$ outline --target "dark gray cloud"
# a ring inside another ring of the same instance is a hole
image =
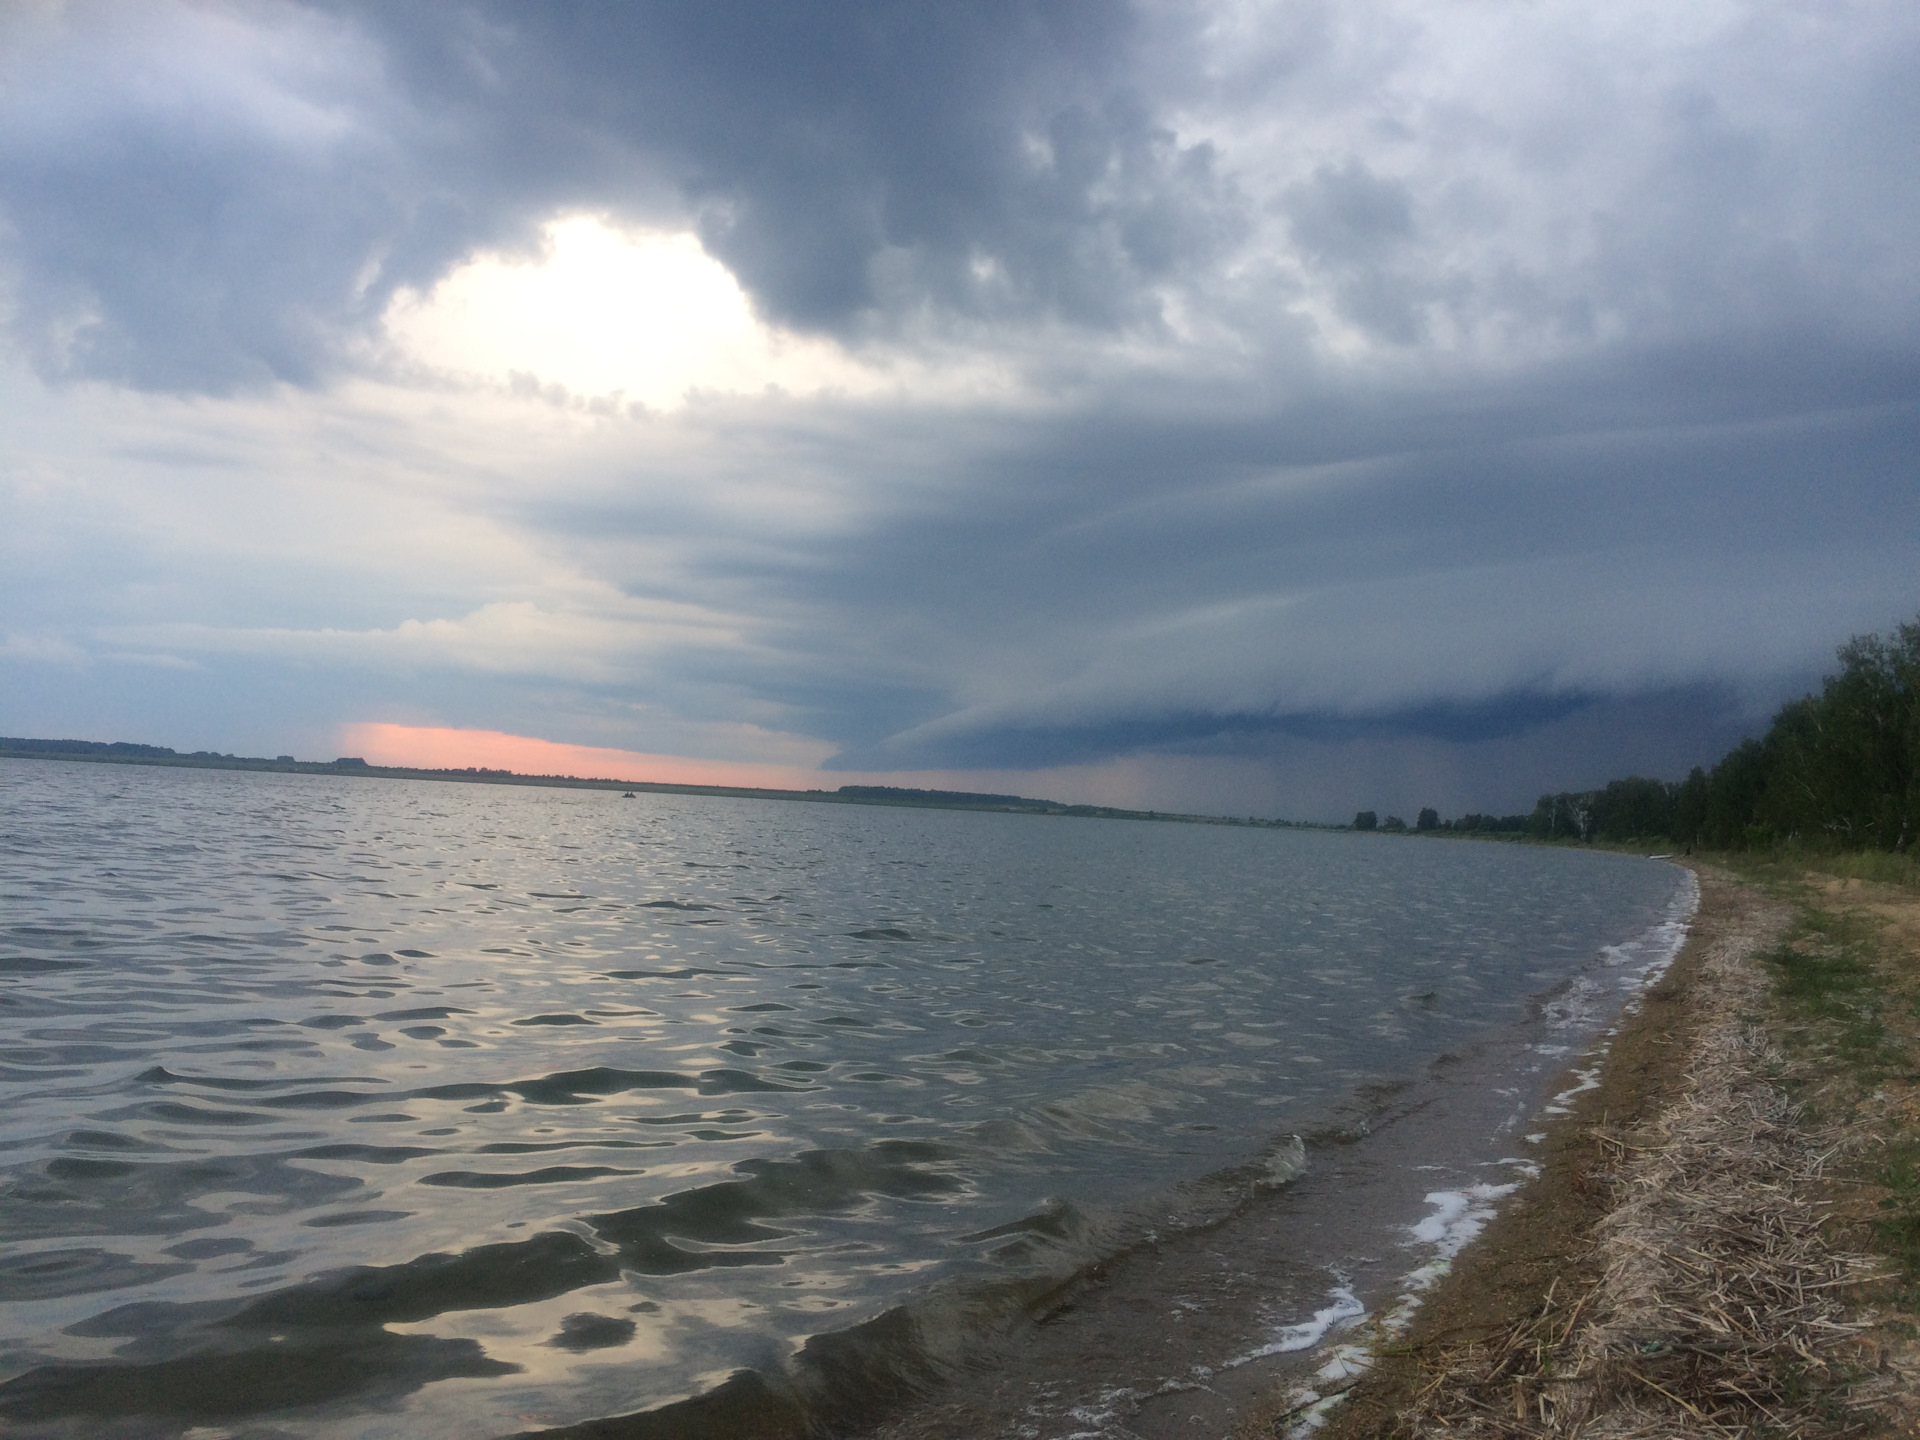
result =
[[[531,246],[542,219],[571,206],[649,221],[689,217],[772,319],[806,328],[866,334],[929,306],[952,316],[1150,327],[1163,317],[1166,287],[1219,291],[1214,265],[1287,259],[1348,324],[1394,345],[1514,325],[1585,338],[1815,319],[1909,326],[1915,297],[1903,251],[1920,199],[1900,141],[1917,137],[1914,27],[1873,7],[1826,30],[1831,66],[1808,65],[1780,16],[1728,28],[1686,64],[1684,43],[1624,45],[1616,74],[1588,36],[1536,37],[1520,60],[1538,73],[1449,76],[1492,89],[1422,98],[1416,45],[1450,63],[1443,19],[1409,11],[1342,17],[1309,5],[1249,11],[1243,44],[1205,12],[1084,0],[1038,3],[708,5],[664,0],[194,6],[93,1],[15,16],[0,151],[0,244],[12,275],[13,327],[44,373],[190,391],[281,380],[307,385],[338,370],[399,286],[425,286],[479,246]],[[1271,273],[1254,293],[1214,294],[1240,324],[1299,298]],[[1245,255],[1270,215],[1280,229]]]
[[[902,416],[937,457],[914,461],[915,490],[837,535],[790,543],[737,530],[716,546],[701,518],[647,495],[532,510],[528,522],[604,549],[611,570],[627,537],[666,532],[703,555],[691,590],[638,571],[625,576],[635,592],[681,600],[720,580],[745,595],[766,647],[736,679],[804,715],[807,731],[835,740],[846,768],[1058,765],[1153,749],[1194,752],[1276,736],[1325,740],[1408,735],[1459,743],[1491,740],[1638,695],[1617,723],[1673,728],[1688,713],[1694,764],[1813,676],[1847,632],[1895,624],[1915,602],[1911,558],[1919,552],[1920,370],[1909,356],[1798,335],[1747,344],[1651,350],[1541,369],[1501,384],[1384,392],[1342,404],[1230,408],[1165,384],[1060,418],[1000,421],[984,438],[967,422]],[[872,419],[855,437],[821,433],[832,467],[884,493],[898,449]],[[739,657],[702,655],[694,663],[726,671]]]
[[[0,129],[0,209],[14,333],[44,375],[100,378],[147,388],[214,391],[275,380],[311,383],[334,367],[346,333],[376,316],[393,284],[432,276],[475,237],[443,213],[467,208],[436,196],[402,137],[412,118],[403,103],[379,90],[377,52],[337,22],[290,10],[225,13],[168,6],[80,5],[22,10],[9,17],[7,121]],[[422,228],[418,217],[437,211],[443,223]],[[384,260],[379,281],[369,284],[369,267]]]
[[[1920,20],[1911,6],[1484,10],[1283,0],[1268,5],[527,3],[95,3],[0,14],[0,274],[15,351],[53,390],[0,375],[13,432],[0,464],[16,514],[5,597],[13,731],[72,714],[380,713],[648,748],[639,709],[694,727],[750,723],[836,745],[840,767],[1038,767],[1142,756],[1285,778],[1299,796],[1342,767],[1381,804],[1506,805],[1514,790],[1694,764],[1812,677],[1846,633],[1898,623],[1920,605],[1920,257]],[[1005,384],[867,397],[714,396],[675,418],[610,411],[600,439],[439,390],[382,349],[382,314],[480,251],[532,252],[565,212],[696,231],[769,319],[890,363],[1004,374]],[[442,401],[497,429],[463,450],[459,422],[422,418]],[[461,534],[428,562],[380,532]],[[305,525],[330,542],[281,559],[274,537]],[[214,539],[165,534],[156,493]],[[388,386],[386,411],[341,399],[351,380]],[[89,451],[89,426],[128,436]]]
[[[1098,327],[1151,319],[1149,287],[1234,237],[1238,202],[1205,143],[1181,144],[1130,78],[1134,23],[1125,6],[1103,3],[701,5],[696,3],[341,4],[215,7],[86,3],[13,23],[16,61],[0,146],[0,213],[14,299],[12,326],[44,375],[103,378],[148,388],[217,391],[276,380],[308,385],[337,372],[400,286],[424,287],[479,246],[530,247],[540,221],[569,206],[655,222],[687,216],[773,319],[806,328],[846,331],[928,302],[965,314],[1051,314]]]
[[[1345,318],[1378,338],[1406,345],[1420,339],[1425,329],[1419,306],[1434,297],[1396,270],[1395,260],[1415,237],[1412,200],[1406,185],[1374,175],[1359,159],[1350,157],[1338,167],[1323,164],[1307,179],[1290,188],[1283,201],[1291,236],[1309,262],[1333,277],[1339,310]]]

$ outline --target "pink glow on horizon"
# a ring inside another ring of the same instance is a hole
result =
[[[373,764],[420,769],[494,768],[531,776],[558,775],[637,782],[793,790],[835,790],[850,783],[1023,795],[1074,804],[1116,805],[1123,808],[1179,810],[1181,795],[1194,789],[1188,762],[1160,757],[1126,757],[1085,765],[1028,770],[827,771],[815,763],[733,762],[564,743],[495,731],[354,721],[338,731],[342,754],[357,755]],[[1212,802],[1221,814],[1246,814],[1250,807],[1245,784],[1231,784]],[[801,751],[817,743],[794,737],[769,737],[774,744],[784,738]]]
[[[343,749],[377,765],[426,769],[480,768],[509,770],[522,775],[557,775],[654,783],[788,789],[835,788],[852,777],[825,778],[815,769],[791,765],[718,761],[569,744],[492,731],[359,722],[342,727]]]

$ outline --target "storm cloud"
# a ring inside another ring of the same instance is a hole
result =
[[[1318,816],[1390,806],[1514,807],[1544,790],[1706,762],[1814,676],[1846,635],[1911,618],[1920,545],[1920,17],[1900,6],[1369,4],[34,4],[0,16],[0,270],[5,316],[0,727],[273,753],[361,720],[462,727],[734,760],[815,746],[831,774],[1028,774],[1102,799]],[[737,287],[767,368],[700,371],[671,405],[566,377],[549,350],[498,366],[413,346],[398,316],[451,314],[456,280],[552,269],[562,223],[605,237],[692,236]]]

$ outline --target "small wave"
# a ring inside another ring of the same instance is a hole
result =
[[[546,1345],[576,1353],[622,1346],[633,1340],[637,1328],[635,1322],[627,1319],[583,1312],[568,1315],[563,1319],[560,1333],[548,1340]]]
[[[252,1079],[243,1077],[186,1075],[173,1072],[163,1066],[153,1066],[134,1077],[137,1082],[160,1085],[186,1085],[222,1091],[257,1093],[284,1089],[292,1084],[321,1082],[325,1083],[382,1085],[389,1082],[377,1077],[347,1076],[302,1077],[299,1081],[285,1078],[271,1079]]]
[[[29,956],[0,957],[0,973],[23,974],[47,974],[87,968],[87,962],[55,960]]]
[[[1222,1368],[1237,1368],[1257,1360],[1313,1348],[1321,1343],[1328,1334],[1364,1316],[1367,1308],[1347,1285],[1341,1284],[1330,1293],[1331,1304],[1315,1311],[1308,1320],[1279,1327],[1267,1343],[1223,1363]]]
[[[1413,1244],[1428,1248],[1428,1259],[1401,1278],[1397,1297],[1375,1327],[1373,1342],[1364,1338],[1334,1346],[1314,1372],[1311,1381],[1288,1397],[1291,1423],[1286,1433],[1293,1438],[1307,1435],[1324,1424],[1328,1413],[1345,1399],[1347,1383],[1373,1367],[1377,1341],[1403,1333],[1435,1283],[1451,1270],[1452,1261],[1495,1215],[1497,1203],[1518,1188],[1516,1184],[1477,1184],[1460,1190],[1431,1192],[1424,1197],[1433,1212],[1408,1228]],[[1351,1326],[1367,1316],[1366,1308],[1356,1305],[1338,1323]],[[1250,1353],[1245,1360],[1279,1352],[1272,1349]],[[1336,1307],[1343,1292],[1351,1300],[1351,1292],[1335,1291]],[[1325,1330],[1309,1344],[1316,1344],[1325,1337]],[[1304,1330],[1315,1321],[1296,1328]]]
[[[1003,1340],[1011,1328],[1044,1316],[1089,1275],[1132,1250],[1152,1244],[1172,1229],[1217,1224],[1261,1193],[1298,1176],[1307,1162],[1303,1145],[1289,1134],[1250,1160],[1118,1212],[1054,1201],[1027,1215],[956,1238],[982,1248],[1002,1274],[951,1279],[860,1324],[811,1336],[788,1361],[757,1370],[741,1370],[705,1393],[655,1408],[524,1436],[522,1440],[585,1440],[611,1426],[642,1434],[814,1434],[855,1430],[972,1372],[978,1357]],[[939,1152],[904,1148],[895,1153],[931,1162]],[[700,1193],[710,1204],[718,1187]]]
[[[17,1302],[68,1297],[147,1284],[193,1270],[191,1263],[158,1264],[138,1261],[129,1255],[89,1247],[41,1251],[0,1257],[0,1301]]]
[[[444,1019],[476,1013],[471,1010],[459,1007],[433,1006],[379,1013],[372,1018],[385,1022],[394,1022]]]
[[[333,1143],[308,1147],[288,1154],[290,1159],[347,1160],[373,1164],[389,1165],[442,1153],[440,1150],[415,1146],[383,1146],[347,1143]]]
[[[278,1118],[253,1112],[205,1109],[176,1102],[161,1102],[142,1107],[142,1113],[154,1120],[178,1124],[232,1127],[272,1123]]]
[[[526,1172],[488,1172],[454,1171],[439,1172],[421,1177],[417,1183],[424,1185],[481,1190],[560,1184],[618,1176],[628,1176],[646,1173],[640,1170],[601,1166],[554,1166]]]
[[[382,1223],[409,1218],[415,1212],[395,1210],[359,1210],[361,1211],[342,1212],[310,1218],[301,1222],[303,1226],[311,1228],[335,1228]]]

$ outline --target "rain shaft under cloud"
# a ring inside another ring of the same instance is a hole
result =
[[[1705,761],[1822,669],[1838,640],[1912,615],[1920,534],[1919,18],[1903,4],[1622,6],[1427,4],[805,6],[170,4],[18,5],[0,19],[0,269],[6,325],[0,428],[0,729],[319,754],[351,723],[464,728],[748,764],[824,755],[837,775],[978,774],[1069,798],[1335,817],[1360,806],[1522,807],[1538,792]]]

